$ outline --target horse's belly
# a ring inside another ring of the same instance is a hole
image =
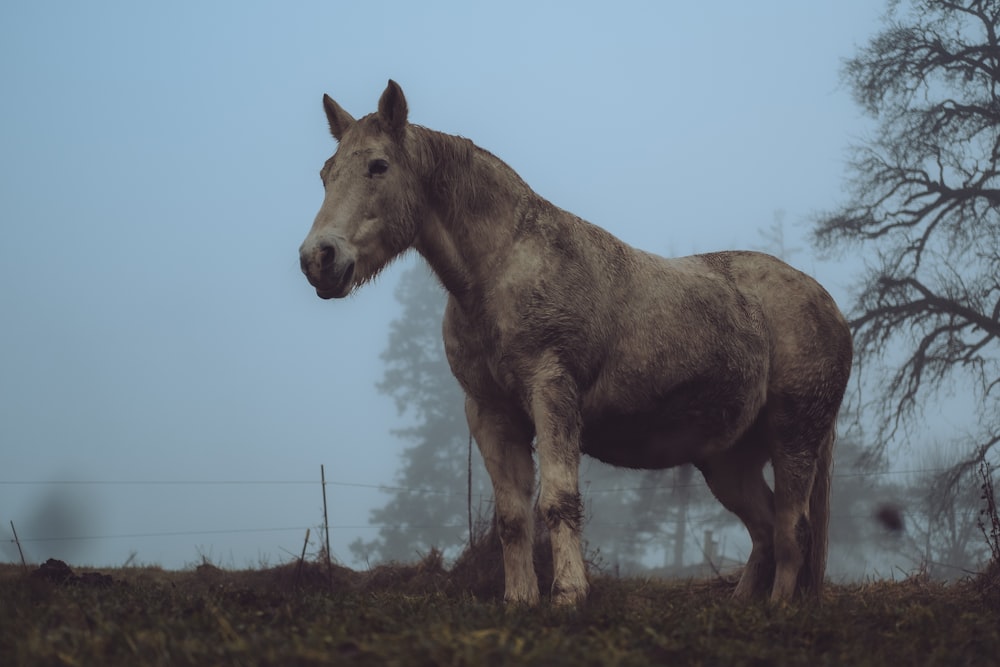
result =
[[[725,450],[738,440],[757,418],[766,400],[766,387],[762,379],[756,382],[729,384],[718,380],[682,383],[658,398],[651,401],[632,394],[633,402],[593,403],[584,412],[581,446],[583,452],[612,465],[649,469],[661,469],[699,461]]]
[[[584,425],[581,442],[583,453],[615,466],[646,469],[663,469],[698,461],[727,448],[740,434],[731,429],[709,427],[697,421],[681,421],[663,418],[655,414],[628,414],[602,418]]]

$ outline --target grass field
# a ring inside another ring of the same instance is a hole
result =
[[[504,608],[489,591],[498,582],[461,583],[433,556],[414,566],[381,567],[365,573],[307,563],[300,571],[294,564],[266,570],[225,571],[206,564],[190,571],[172,572],[151,568],[100,570],[102,576],[63,572],[31,576],[18,566],[0,566],[0,665],[666,665],[1000,665],[1000,577],[995,564],[989,573],[954,585],[941,585],[916,578],[901,582],[828,587],[821,605],[804,602],[781,607],[764,603],[736,604],[729,599],[732,582],[674,582],[594,576],[589,602],[580,610]]]

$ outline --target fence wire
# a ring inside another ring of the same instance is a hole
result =
[[[315,486],[321,483],[317,480],[295,479],[273,480],[261,479],[239,480],[200,480],[180,479],[158,480],[83,480],[62,479],[58,480],[0,480],[0,487],[75,486],[138,486],[142,487],[159,486]],[[271,527],[225,528],[204,530],[145,532],[105,535],[74,535],[34,537],[26,536],[18,538],[23,543],[69,542],[174,537],[207,536],[258,533],[302,532],[316,526],[299,526]],[[339,481],[326,479],[325,486],[366,489],[388,492],[444,496],[460,496],[465,499],[466,491],[453,491],[420,487]],[[700,488],[704,485],[698,482],[656,485],[624,486],[585,489],[585,495],[659,491],[668,491],[685,488]],[[944,472],[944,468],[925,468],[921,469],[834,473],[833,478],[880,477],[886,476],[934,474]],[[380,529],[391,524],[384,522],[370,522],[356,525],[333,524],[328,527],[332,531]],[[450,529],[465,528],[464,524],[446,524],[420,525],[408,524],[409,528],[426,529]],[[868,515],[844,515],[833,513],[834,518],[869,519]],[[484,495],[479,494],[479,505],[490,502]],[[610,523],[597,521],[594,525],[610,525]],[[15,543],[11,537],[7,542]],[[613,524],[621,526],[621,521]]]

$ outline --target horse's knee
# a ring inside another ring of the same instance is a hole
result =
[[[498,513],[496,520],[497,522],[497,532],[502,545],[506,547],[518,546],[532,541],[532,528],[526,525],[526,522],[520,517],[505,516]]]
[[[551,532],[561,525],[574,532],[579,532],[582,526],[583,516],[583,506],[581,497],[578,492],[566,491],[558,491],[550,497],[544,493],[539,503],[541,512],[548,528]]]

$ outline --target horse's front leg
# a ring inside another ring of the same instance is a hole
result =
[[[577,390],[574,381],[553,362],[544,366],[535,376],[531,386],[531,408],[535,426],[540,472],[539,508],[550,531],[553,559],[553,571],[552,600],[556,605],[576,605],[586,598],[589,588],[582,555],[581,538],[583,510],[579,489],[579,475],[581,419]]]
[[[533,549],[534,529],[532,504],[534,489],[535,471],[531,448],[531,425],[521,416],[512,414],[502,409],[466,398],[466,412],[470,429],[476,440],[494,488],[497,529],[502,546],[505,583],[504,601],[535,606],[539,600],[539,591],[533,563]]]

